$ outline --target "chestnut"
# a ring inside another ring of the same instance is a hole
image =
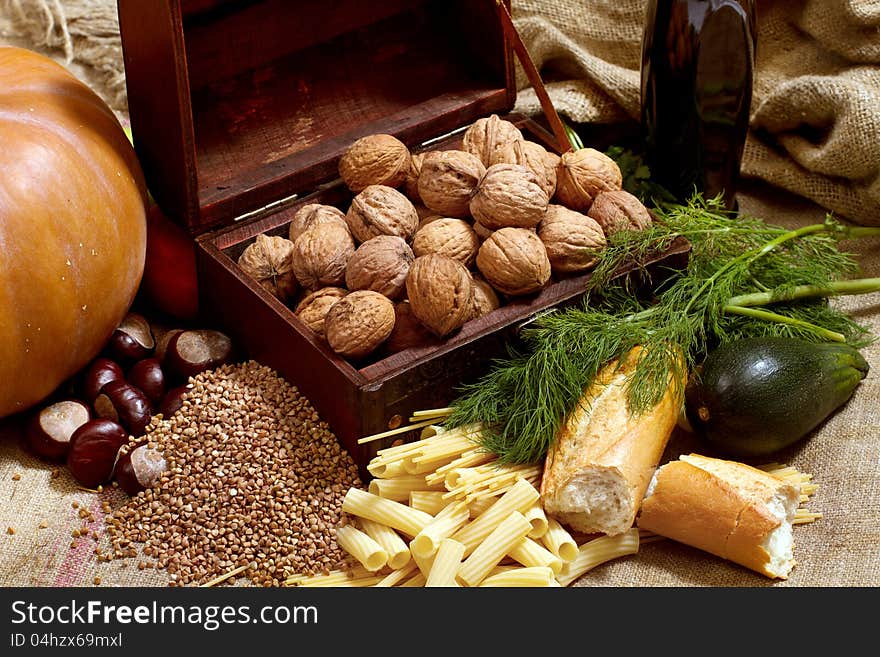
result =
[[[184,330],[174,335],[169,342],[165,356],[164,363],[166,370],[183,380],[224,364],[230,361],[232,356],[232,342],[230,338],[220,331],[208,329]]]
[[[105,418],[96,418],[83,423],[71,436],[67,462],[68,469],[76,481],[88,488],[93,488],[106,482],[111,478],[119,449],[128,440],[128,431],[118,423]]]
[[[181,385],[167,391],[160,402],[158,407],[158,411],[165,419],[169,418],[181,408],[183,404],[185,394],[190,390],[191,385]]]
[[[152,412],[150,402],[144,392],[124,380],[114,380],[104,385],[94,402],[93,407],[97,416],[111,420],[120,424],[135,437],[142,436],[152,416]]]
[[[153,356],[161,362],[163,362],[170,340],[177,334],[185,329],[179,328],[168,329],[159,325],[153,325],[153,332],[155,339],[155,347]]]
[[[141,314],[129,312],[111,335],[107,346],[111,355],[119,362],[128,363],[143,359],[152,355],[155,345],[155,340],[149,323]]]
[[[38,411],[29,421],[26,430],[27,441],[34,453],[48,460],[62,460],[66,457],[69,450],[71,437],[77,429],[91,419],[90,408],[79,400],[62,400],[45,407]]]
[[[132,366],[126,378],[129,383],[142,391],[153,404],[157,404],[164,394],[166,389],[165,376],[158,358],[148,358],[139,361]]]
[[[119,450],[114,470],[113,477],[124,491],[130,496],[134,496],[139,492],[155,485],[162,473],[166,471],[168,467],[162,452],[145,444],[141,444],[129,449],[123,448]]]
[[[123,369],[117,362],[108,358],[100,357],[94,360],[86,369],[83,376],[83,394],[85,398],[89,403],[93,403],[103,386],[110,381],[124,379],[124,373]]]

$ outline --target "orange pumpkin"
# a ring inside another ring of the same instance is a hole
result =
[[[143,273],[146,238],[146,194],[143,175],[133,149],[115,115],[101,98],[60,65],[40,54],[20,48],[0,47],[0,418],[21,411],[38,403],[96,356],[132,304]]]

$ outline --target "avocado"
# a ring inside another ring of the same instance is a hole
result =
[[[868,362],[854,347],[839,343],[812,343],[801,339],[785,337],[742,338],[725,343],[710,352],[687,386],[685,401],[686,416],[695,433],[718,451],[734,457],[752,457],[772,454],[801,440],[848,400],[869,370]]]

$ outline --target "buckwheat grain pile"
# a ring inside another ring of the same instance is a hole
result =
[[[256,585],[278,586],[289,573],[317,573],[341,566],[346,559],[334,540],[334,527],[342,521],[341,503],[349,487],[362,487],[356,465],[306,399],[272,369],[250,361],[218,368],[193,378],[182,408],[169,418],[154,420],[145,437],[163,452],[170,467],[155,487],[133,497],[108,517],[108,531],[115,553],[133,557],[136,544],[143,543],[143,554],[153,561],[138,566],[166,568],[176,585],[201,584],[241,566],[252,565],[247,574]]]

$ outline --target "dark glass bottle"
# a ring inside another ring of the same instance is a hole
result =
[[[641,87],[641,119],[646,147],[646,158],[654,179],[668,189],[681,201],[687,200],[696,189],[709,198],[722,194],[728,210],[734,208],[742,154],[748,127],[757,41],[754,0],[649,0],[642,49]]]

